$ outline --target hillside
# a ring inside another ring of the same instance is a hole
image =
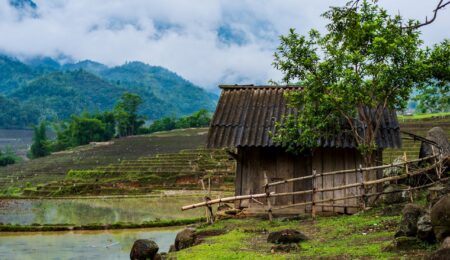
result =
[[[124,91],[140,94],[144,101],[140,113],[150,120],[154,120],[166,116],[184,116],[204,108],[210,111],[214,109],[217,99],[216,95],[208,92],[184,79],[175,73],[161,67],[148,65],[140,62],[132,62],[112,68],[100,63],[88,60],[75,63],[61,64],[57,61],[47,57],[34,57],[23,62],[7,56],[0,56],[0,97],[2,101],[0,105],[0,128],[24,128],[36,123],[40,119],[66,119],[73,114],[78,114],[84,111],[99,111],[110,109]],[[11,120],[14,114],[9,104],[14,105],[14,111],[21,115],[20,119]],[[22,116],[30,114],[35,115],[31,117]]]
[[[194,149],[205,145],[207,129],[199,129],[193,129],[177,130],[149,135],[136,136],[118,139],[114,139],[110,145],[89,145],[78,147],[72,150],[56,153],[49,156],[0,168],[0,189],[10,186],[19,186],[24,187],[26,183],[37,184],[63,180],[70,169],[93,169],[100,166],[105,166],[125,160],[135,160],[140,157],[149,156],[153,156],[160,153],[176,153],[184,149]]]

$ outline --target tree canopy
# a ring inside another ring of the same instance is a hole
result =
[[[281,37],[281,43],[275,54],[274,66],[284,74],[283,80],[288,83],[297,82],[304,89],[288,96],[289,105],[301,110],[298,116],[289,115],[283,124],[278,123],[274,139],[283,143],[291,150],[313,149],[318,146],[318,138],[346,130],[353,136],[360,150],[367,160],[376,148],[375,142],[385,109],[403,109],[413,88],[423,89],[432,78],[439,85],[448,75],[448,58],[440,55],[432,56],[438,52],[428,49],[421,48],[423,42],[420,38],[420,32],[414,27],[419,22],[411,20],[406,21],[399,15],[391,16],[374,1],[350,1],[343,7],[332,7],[322,15],[330,22],[326,25],[327,32],[322,35],[315,29],[311,30],[307,36],[300,35],[292,28],[289,34]],[[437,64],[440,69],[432,70]],[[448,41],[441,46],[448,46]],[[345,124],[340,123],[343,119]]]

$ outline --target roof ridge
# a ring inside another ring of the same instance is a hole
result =
[[[294,88],[302,88],[302,86],[294,85],[259,85],[249,84],[237,85],[239,84],[230,85],[222,84],[224,85],[219,85],[219,88],[224,89],[242,89],[261,88],[283,88],[287,89]]]

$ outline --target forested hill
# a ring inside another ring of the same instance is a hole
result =
[[[164,116],[178,116],[187,115],[204,108],[213,111],[218,97],[204,90],[163,67],[149,65],[139,62],[132,62],[119,66],[110,68],[103,64],[88,60],[75,63],[61,64],[50,58],[35,58],[23,62],[7,56],[0,56],[0,128],[23,128],[31,125],[42,119],[53,120],[67,119],[71,114],[78,114],[84,111],[101,111],[110,109],[123,92],[137,93],[145,100],[140,112],[150,120],[158,119]]]

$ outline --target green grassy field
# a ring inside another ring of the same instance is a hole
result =
[[[413,250],[397,252],[389,252],[383,249],[392,242],[400,217],[398,216],[385,216],[377,210],[370,211],[350,216],[346,215],[331,217],[320,217],[314,220],[308,217],[297,220],[286,220],[276,219],[272,222],[265,220],[252,218],[240,219],[221,220],[210,226],[199,227],[199,233],[206,232],[212,233],[216,232],[221,235],[206,238],[204,243],[170,254],[178,259],[319,259],[399,259],[416,258],[420,259],[434,250],[436,246],[424,244]],[[310,240],[298,243],[299,249],[293,252],[283,253],[271,251],[272,244],[266,242],[269,232],[288,229],[298,230],[305,234]]]

